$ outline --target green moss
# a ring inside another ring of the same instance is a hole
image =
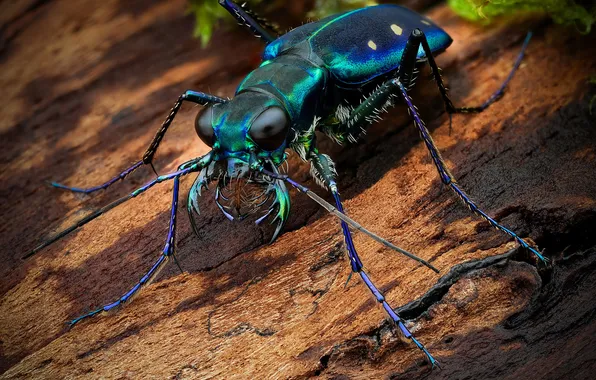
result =
[[[557,23],[576,27],[579,32],[585,34],[589,33],[596,20],[596,5],[592,5],[591,8],[586,7],[573,0],[448,0],[450,7],[461,16],[470,20],[485,22],[489,22],[491,18],[498,16],[503,16],[515,14],[521,12],[543,12],[548,14]]]
[[[224,8],[220,6],[218,2],[213,0],[191,0],[189,7],[188,12],[194,14],[196,22],[195,23],[194,36],[201,39],[202,47],[206,46],[212,35],[214,27],[218,22],[218,20],[226,17],[227,12]]]

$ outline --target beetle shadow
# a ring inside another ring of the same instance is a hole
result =
[[[71,319],[115,301],[133,287],[159,257],[165,240],[170,213],[162,212],[146,224],[123,232],[115,242],[101,251],[86,258],[81,264],[74,267],[64,267],[41,270],[32,278],[33,286],[40,290],[39,297],[55,288],[60,295],[56,298],[61,300],[60,310]],[[90,346],[88,351],[77,356],[84,357],[100,349],[103,350],[130,335],[130,331],[138,331],[172,314],[203,307],[209,304],[218,305],[215,301],[219,294],[251,284],[257,278],[263,278],[296,260],[296,252],[288,252],[282,256],[277,257],[271,256],[257,258],[253,255],[248,255],[239,263],[231,263],[206,272],[204,291],[182,302],[166,316],[158,316],[141,325],[136,324],[127,327],[121,332],[117,331]],[[31,307],[18,316],[20,322],[14,326],[21,331],[21,338],[30,341],[35,341],[35,346],[28,345],[20,350],[11,349],[11,356],[3,356],[3,362],[10,365],[16,363],[33,350],[43,347],[61,336],[70,332],[66,325],[67,320],[54,320],[49,327],[35,321],[47,320],[48,311],[38,307]],[[167,273],[174,266],[171,259],[163,272],[159,274],[154,282],[160,282],[172,275]],[[68,245],[70,239],[66,239],[53,248],[57,252],[62,252],[64,247]],[[81,325],[106,318],[111,316],[98,316],[80,323]],[[124,307],[116,309],[115,313],[124,313],[128,310],[134,313],[134,309]],[[142,298],[144,293],[142,289],[139,293]],[[101,234],[101,229],[94,232]],[[56,329],[57,325],[65,327]],[[139,245],[140,239],[145,242]],[[63,254],[68,255],[70,250]]]

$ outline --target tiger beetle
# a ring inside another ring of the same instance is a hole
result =
[[[180,177],[199,171],[188,196],[187,209],[194,232],[198,232],[194,215],[199,213],[198,198],[210,182],[216,182],[215,201],[220,210],[230,220],[240,220],[263,209],[263,214],[256,221],[257,225],[267,219],[277,224],[271,242],[275,240],[288,217],[291,205],[286,182],[308,196],[340,220],[352,271],[358,274],[406,339],[410,339],[427,357],[433,366],[439,364],[421,343],[415,338],[366,273],[353,242],[350,227],[367,234],[376,240],[438,272],[431,264],[369,231],[345,215],[336,180],[337,174],[331,157],[317,150],[315,131],[319,131],[341,144],[356,142],[371,124],[398,99],[404,103],[428,150],[442,182],[456,194],[470,210],[513,239],[543,262],[548,260],[514,232],[500,224],[479,208],[460,187],[447,167],[408,93],[413,86],[419,69],[428,63],[450,119],[452,114],[481,112],[500,98],[519,65],[531,37],[529,32],[511,72],[502,85],[485,103],[477,107],[456,108],[450,100],[434,57],[447,49],[453,41],[447,33],[424,16],[398,5],[380,5],[350,11],[305,24],[277,37],[259,22],[251,11],[228,0],[219,0],[220,4],[241,24],[266,43],[260,66],[250,73],[238,87],[233,100],[195,91],[187,91],[180,96],[141,159],[112,179],[96,187],[78,188],[52,183],[54,187],[87,194],[109,187],[143,165],[152,165],[154,154],[184,101],[204,106],[196,118],[195,129],[200,139],[212,148],[208,154],[184,163],[173,173],[161,175],[129,194],[103,207],[55,235],[28,253],[28,257],[117,206],[140,195],[158,183],[173,180],[173,196],[168,235],[161,255],[148,272],[125,294],[116,301],[72,320],[73,325],[84,319],[115,308],[125,303],[152,280],[170,257],[174,257],[178,198]],[[287,158],[286,148],[294,150],[302,160],[310,162],[312,177],[332,193],[335,207],[279,170]]]

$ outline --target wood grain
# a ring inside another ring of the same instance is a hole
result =
[[[455,176],[477,202],[506,225],[535,241],[554,262],[554,267],[537,269],[533,258],[470,213],[441,185],[435,170],[403,107],[398,106],[357,146],[340,148],[325,140],[320,146],[338,162],[341,189],[349,215],[364,225],[430,261],[443,272],[438,276],[357,234],[355,243],[369,272],[393,306],[399,308],[418,338],[436,355],[444,369],[433,372],[415,347],[398,339],[366,288],[355,278],[344,288],[350,269],[338,223],[293,192],[293,213],[286,232],[273,245],[266,245],[272,228],[227,222],[208,195],[202,199],[201,236],[195,237],[181,207],[178,257],[186,273],[182,274],[172,264],[139,297],[115,314],[94,318],[67,330],[65,321],[116,299],[135,283],[156,259],[167,233],[171,184],[164,184],[102,217],[26,262],[19,258],[46,235],[153,178],[145,168],[97,196],[82,198],[43,185],[48,179],[82,187],[100,183],[139,158],[179,94],[188,88],[230,97],[238,83],[258,62],[262,44],[241,29],[220,30],[205,50],[192,37],[193,19],[184,13],[185,1],[103,1],[92,3],[67,1],[35,2],[12,11],[1,29],[9,32],[0,52],[0,87],[4,93],[0,129],[1,260],[0,347],[2,378],[281,378],[508,379],[585,379],[596,370],[596,271],[596,127],[587,107],[591,96],[587,78],[596,72],[596,41],[544,22],[482,27],[463,22],[443,4],[423,11],[451,34],[456,42],[439,60],[456,105],[474,105],[485,99],[506,77],[529,27],[536,29],[528,54],[504,98],[481,115],[455,116],[451,135],[436,87],[423,75],[412,95]],[[158,169],[164,173],[207,151],[192,130],[195,107],[184,105],[156,158]],[[307,166],[293,157],[290,164],[292,175],[312,186]],[[185,196],[192,181],[185,179],[181,194]]]

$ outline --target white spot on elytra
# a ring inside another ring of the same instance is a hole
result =
[[[401,27],[395,24],[392,24],[391,27],[392,31],[397,35],[402,35],[403,30],[402,29]]]
[[[421,20],[422,23],[426,25],[431,26],[431,23],[425,20]]]
[[[376,50],[377,48],[377,46],[374,41],[370,40],[369,39],[368,45],[371,49]]]

